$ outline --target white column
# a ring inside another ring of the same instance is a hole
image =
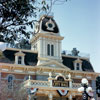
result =
[[[15,64],[18,64],[18,56],[15,56]]]
[[[69,82],[69,87],[72,88],[72,82],[71,75],[70,72],[68,76],[69,80],[68,78]]]
[[[72,95],[70,95],[69,98],[69,100],[72,100]]]
[[[52,73],[50,71],[48,80],[49,82],[51,88],[52,86]]]
[[[62,49],[62,44],[61,40],[58,41],[59,45],[58,43],[59,47],[59,58],[62,59],[61,57],[62,57],[61,53]]]
[[[24,60],[24,56],[22,56],[22,65],[25,65]]]
[[[42,47],[43,49],[42,42],[42,37],[39,38],[40,49],[39,47],[40,51],[40,57],[42,57]]]
[[[72,88],[72,80],[70,78],[69,83],[69,87]]]
[[[51,93],[48,95],[49,99],[47,100],[53,100],[53,95]]]
[[[45,48],[45,38],[42,38],[42,46],[44,46],[42,49],[42,52],[44,58],[45,56],[45,52],[46,54]]]

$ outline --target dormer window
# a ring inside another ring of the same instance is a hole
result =
[[[19,51],[20,52],[15,53],[15,64],[25,65],[24,62],[24,58],[25,54],[23,52]]]
[[[74,66],[74,70],[82,71],[82,62],[79,58],[73,62]]]
[[[18,58],[18,64],[22,64],[22,57],[20,55]]]
[[[76,63],[76,70],[80,70],[80,63]]]

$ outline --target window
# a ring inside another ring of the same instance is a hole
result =
[[[22,64],[22,57],[20,55],[18,58],[18,64]]]
[[[80,70],[79,65],[78,67],[77,65],[76,70]]]
[[[74,61],[73,60],[74,68],[74,69],[78,71],[82,71],[82,60],[78,58]]]
[[[48,44],[47,47],[47,55],[50,56],[50,44]]]
[[[13,87],[13,81],[14,77],[11,75],[9,75],[8,78],[8,89],[12,89]]]
[[[54,56],[54,45],[51,45],[51,56]]]
[[[76,63],[76,70],[80,70],[80,63]]]
[[[79,65],[81,64],[77,63],[77,67],[81,66]]]
[[[48,44],[47,47],[47,55],[50,56],[54,56],[54,45],[52,45]]]

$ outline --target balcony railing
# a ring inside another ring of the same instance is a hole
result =
[[[49,81],[45,81],[35,80],[28,80],[24,82],[23,85],[25,88],[34,87],[50,87],[50,82]],[[72,88],[73,89],[77,89],[82,86],[80,85],[82,84],[76,83],[72,83]],[[62,87],[65,88],[67,88],[66,87]],[[67,87],[68,88],[70,88],[71,89],[70,87]],[[53,86],[52,87],[53,89]]]
[[[74,89],[79,89],[77,88],[81,87],[81,84],[77,83],[73,83],[72,86]]]
[[[36,86],[41,87],[49,87],[50,83],[47,81],[34,80],[28,80],[23,83],[24,87]]]

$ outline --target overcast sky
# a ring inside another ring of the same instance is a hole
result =
[[[54,17],[60,29],[60,32],[61,36],[64,36],[64,39],[62,45],[62,49],[67,50],[72,50],[72,48],[76,47],[79,51],[85,53],[89,53],[90,55],[90,60],[96,72],[100,72],[100,0],[68,0],[68,2],[62,5],[55,5],[53,8],[52,12],[54,12]]]

